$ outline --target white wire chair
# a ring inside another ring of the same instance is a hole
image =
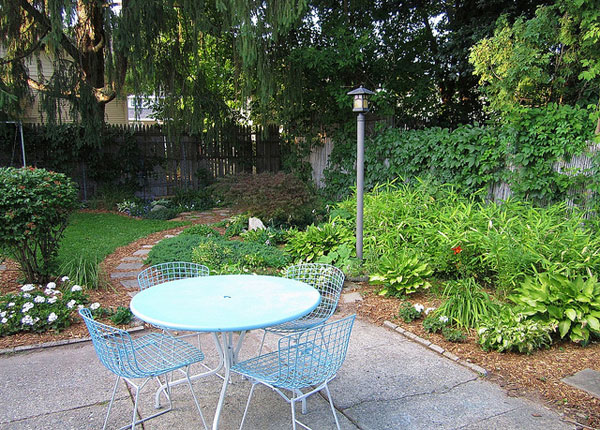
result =
[[[79,311],[90,333],[96,353],[99,359],[106,368],[117,376],[112,395],[102,429],[106,429],[107,424],[118,386],[119,381],[123,379],[135,389],[135,399],[131,424],[121,427],[120,430],[128,428],[134,430],[135,426],[148,420],[159,416],[172,410],[171,391],[167,374],[175,370],[183,370],[187,379],[188,384],[205,429],[207,426],[199,404],[191,383],[189,372],[189,366],[194,363],[203,361],[204,356],[201,350],[186,342],[163,333],[152,333],[133,340],[128,332],[99,322],[95,321],[89,309],[84,308]],[[139,393],[151,379],[156,379],[160,387],[164,386],[159,378],[164,375],[165,379],[166,390],[163,391],[169,403],[169,408],[145,418],[137,420],[138,410]],[[140,385],[135,384],[131,379],[144,379]]]
[[[277,351],[269,353],[235,364],[230,370],[250,379],[252,385],[240,426],[241,430],[245,420],[254,389],[257,384],[262,384],[272,389],[291,405],[292,429],[296,430],[296,424],[310,430],[308,426],[297,420],[295,410],[295,403],[299,401],[304,403],[306,398],[315,393],[322,390],[326,392],[335,421],[338,430],[340,427],[328,386],[329,382],[335,377],[345,358],[354,321],[355,314],[340,320],[316,326],[298,334],[293,334],[282,337],[279,341]],[[288,397],[282,390],[289,390],[292,394]],[[311,389],[303,394],[302,389]]]
[[[204,276],[209,276],[209,268],[200,264],[188,262],[169,262],[165,263],[162,263],[151,266],[139,273],[137,278],[140,289],[141,290],[163,283],[176,280]]]

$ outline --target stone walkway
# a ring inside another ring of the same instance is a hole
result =
[[[118,280],[120,285],[128,290],[131,297],[140,289],[137,282],[137,276],[144,268],[144,261],[152,249],[160,240],[151,245],[143,245],[129,256],[125,256],[121,258],[120,262],[110,274],[110,278],[114,280]],[[175,221],[190,221],[194,224],[207,218],[216,218],[225,219],[232,215],[228,209],[219,209],[219,210],[203,212],[186,212],[181,214]],[[181,233],[181,232],[165,235],[161,240],[165,239],[172,238]]]

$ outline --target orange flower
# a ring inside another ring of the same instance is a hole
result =
[[[460,245],[452,248],[450,248],[454,251],[454,255],[458,254],[463,251],[462,250],[462,249]]]

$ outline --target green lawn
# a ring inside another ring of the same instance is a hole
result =
[[[77,267],[94,267],[117,248],[128,244],[149,234],[187,224],[183,222],[177,222],[156,220],[136,219],[109,213],[96,213],[76,212],[71,217],[60,244],[58,259],[59,266],[71,273],[63,273],[73,278]]]

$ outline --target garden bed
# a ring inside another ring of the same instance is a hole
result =
[[[538,350],[529,355],[509,352],[501,353],[494,351],[484,352],[477,343],[475,331],[471,331],[465,343],[453,343],[446,341],[442,335],[428,333],[423,329],[422,318],[407,324],[397,317],[401,299],[383,297],[376,294],[376,288],[365,283],[357,283],[356,288],[364,299],[356,306],[358,314],[381,326],[386,319],[464,359],[485,368],[489,372],[488,379],[500,385],[512,396],[526,397],[543,402],[561,411],[571,420],[595,428],[600,427],[600,400],[585,392],[574,388],[562,382],[561,379],[586,368],[600,371],[600,343],[592,342],[585,348],[568,341],[556,342],[548,349]],[[439,306],[439,301],[432,296],[422,293],[410,296],[410,303],[420,303],[427,307]]]

